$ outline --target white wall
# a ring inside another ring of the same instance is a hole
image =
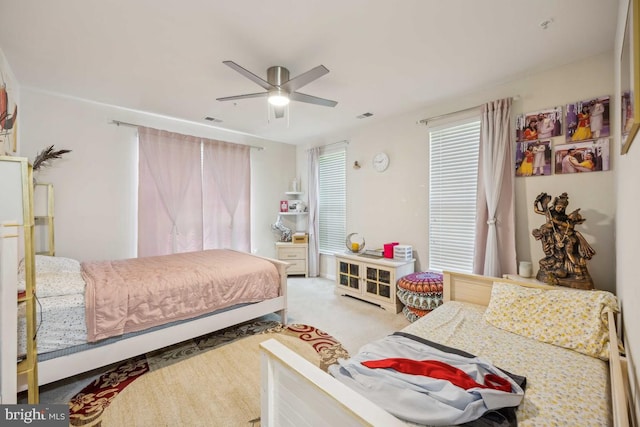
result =
[[[617,293],[622,303],[623,322],[625,329],[625,345],[631,370],[634,374],[632,382],[636,412],[640,417],[640,326],[640,284],[639,265],[640,243],[640,223],[639,219],[640,205],[640,150],[640,137],[637,136],[628,153],[619,157],[617,172],[617,209],[615,233],[616,237],[617,269]]]
[[[80,260],[128,258],[136,256],[137,202],[137,148],[135,128],[110,124],[113,119],[181,133],[265,147],[264,150],[252,150],[252,250],[261,255],[275,257],[274,236],[270,227],[276,218],[278,203],[295,173],[295,147],[234,133],[218,131],[210,127],[100,104],[22,88],[20,110],[21,117],[20,142],[20,155],[32,160],[39,151],[52,144],[58,149],[71,149],[72,153],[67,154],[39,174],[38,181],[53,183],[55,188],[55,219],[56,255],[72,257]]]
[[[603,95],[614,95],[612,52],[540,74],[528,76],[499,86],[486,89],[418,111],[379,121],[373,117],[360,128],[349,132],[330,135],[299,148],[297,157],[302,176],[306,177],[306,148],[345,139],[350,141],[347,150],[348,163],[347,176],[347,232],[358,232],[366,238],[368,248],[379,247],[386,242],[395,241],[413,246],[419,270],[428,269],[428,160],[427,127],[416,123],[422,119],[461,110],[481,104],[485,101],[518,95],[513,107],[514,115],[543,109]],[[531,230],[545,222],[544,218],[534,213],[532,208],[535,197],[543,191],[555,196],[566,191],[570,196],[570,210],[580,208],[586,220],[580,230],[598,254],[587,264],[597,288],[615,291],[615,247],[614,232],[615,202],[614,179],[616,163],[614,158],[611,171],[583,174],[520,178],[516,179],[517,250],[518,260],[533,260],[535,272],[539,260],[543,257],[541,244],[531,236]],[[391,157],[390,167],[383,173],[376,173],[371,166],[372,157],[379,151],[384,151]],[[331,259],[322,260],[322,274],[333,278],[335,268]],[[565,143],[563,137],[554,138],[554,144]],[[363,166],[354,170],[351,166],[356,160]]]
[[[635,402],[635,412],[638,422],[640,422],[640,341],[640,309],[640,284],[638,272],[638,256],[640,249],[640,224],[638,213],[640,209],[640,167],[640,135],[637,135],[626,155],[619,155],[620,141],[617,141],[616,150],[617,165],[616,172],[616,222],[615,226],[616,246],[616,262],[617,294],[621,301],[624,331],[624,339],[628,362],[631,373],[631,382],[632,402]],[[622,44],[629,1],[624,0],[619,3],[618,33],[616,39],[616,46],[614,60],[616,76],[620,74],[619,63],[616,59],[621,57]],[[615,92],[617,100],[621,96],[619,89]],[[616,121],[616,129],[619,133],[620,124]],[[634,50],[637,55],[640,50],[637,46]],[[616,87],[620,83],[616,78]]]

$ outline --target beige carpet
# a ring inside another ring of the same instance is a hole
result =
[[[320,356],[309,344],[295,337],[278,334],[265,334],[248,337],[144,375],[125,388],[104,412],[101,425],[105,427],[138,426],[251,426],[251,421],[260,417],[260,378],[256,373],[260,371],[259,358],[259,343],[273,337],[291,348],[316,365],[320,363]]]
[[[126,361],[104,373],[70,400],[70,425],[75,426],[249,426],[260,426],[260,369],[259,344],[271,338],[276,339],[325,371],[340,358],[348,357],[348,353],[334,337],[312,326],[298,324],[285,325],[272,321],[255,321],[233,327]]]
[[[312,325],[321,330],[325,331],[341,343],[348,352],[356,353],[360,347],[366,343],[383,337],[410,324],[402,314],[390,313],[372,304],[335,294],[335,285],[332,280],[317,278],[298,278],[290,277],[288,281],[289,324],[301,324]],[[41,387],[40,392],[41,403],[69,403],[89,384],[95,381],[106,372],[114,367],[110,366]],[[193,355],[199,352],[197,345],[191,343],[181,345],[173,351],[177,359],[187,355]],[[165,363],[154,361],[148,368],[152,371]],[[261,320],[272,321],[279,319],[274,315],[270,315]],[[26,403],[26,393],[21,393],[19,402]],[[152,361],[159,359],[148,355],[147,360]]]

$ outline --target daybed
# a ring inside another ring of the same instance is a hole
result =
[[[285,324],[287,319],[286,278],[287,263],[246,253],[228,250],[212,250],[193,253],[115,261],[83,263],[67,258],[36,255],[36,294],[39,307],[37,336],[38,346],[38,384],[46,384],[215,331],[272,313],[278,313]],[[20,286],[16,238],[2,238],[0,247],[3,295],[14,295],[13,300],[6,303],[15,305],[15,295]],[[15,335],[16,323],[22,324],[19,340],[24,338],[24,322],[17,322],[24,316],[15,316],[9,324],[3,319],[1,340]],[[17,354],[13,356],[14,374],[16,357],[23,353],[24,345],[18,344]],[[25,378],[19,378],[18,389],[26,388]],[[11,358],[3,347],[3,362]],[[10,375],[2,374],[3,383],[11,380]],[[155,276],[153,283],[147,281],[148,275]],[[3,402],[11,403],[5,395]]]
[[[461,351],[479,359],[463,359],[466,367],[469,362],[487,364],[504,378],[517,379],[524,392],[515,409],[507,409],[494,420],[514,423],[508,416],[515,416],[519,426],[549,425],[566,426],[629,426],[626,384],[615,326],[618,301],[611,293],[598,291],[583,291],[474,275],[444,272],[444,304],[398,333],[366,345],[348,360],[341,360],[330,368],[331,375],[311,365],[289,349],[272,340],[261,343],[262,407],[262,426],[331,425],[349,426],[353,425],[394,426],[455,424],[433,415],[444,408],[436,390],[452,390],[450,382],[407,373],[387,365],[380,369],[362,367],[363,363],[402,357],[414,360],[433,360],[419,356],[443,351],[456,367],[458,362],[450,352]],[[474,394],[473,405],[485,405],[483,423],[496,412],[485,410],[491,406],[478,388],[470,388]],[[469,408],[462,405],[447,413],[464,420],[462,412]],[[482,372],[479,368],[467,375],[482,384]],[[517,386],[509,386],[506,394],[519,392]],[[382,371],[380,380],[372,371]],[[427,344],[415,340],[427,339]]]

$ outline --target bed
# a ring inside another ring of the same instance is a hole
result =
[[[288,264],[277,260],[231,250],[210,250],[183,254],[125,260],[81,263],[70,258],[35,255],[37,303],[38,383],[42,385],[66,378],[272,313],[277,313],[285,324],[287,319],[286,270]],[[2,226],[5,234],[14,238],[1,238],[2,303],[4,307],[15,307],[15,296],[24,286],[24,273],[20,274],[17,232]],[[15,376],[15,359],[25,352],[24,336],[26,328],[20,305],[17,314],[2,320],[2,343],[11,342],[16,326],[19,331],[17,349],[3,344],[2,357],[4,367],[1,378],[4,390],[11,389],[11,365]],[[26,378],[18,378],[17,390],[26,389]],[[157,283],[153,286],[145,284],[148,274],[154,275]],[[10,403],[13,398],[4,391],[2,403]],[[215,263],[215,269],[208,268]]]
[[[423,400],[425,384],[418,377],[396,372],[387,365],[382,380],[361,366],[363,361],[374,364],[408,354],[432,354],[443,349],[452,360],[459,356],[448,353],[461,351],[488,364],[506,378],[527,380],[521,383],[524,393],[515,409],[508,409],[521,426],[548,425],[569,425],[628,426],[627,378],[616,327],[617,298],[608,292],[575,290],[475,275],[444,272],[444,304],[397,333],[366,345],[355,355],[330,367],[330,374],[313,366],[282,345],[272,340],[261,343],[261,397],[263,426],[326,425],[354,426],[359,425],[386,426],[431,425],[454,425],[426,410],[432,404]],[[418,404],[408,408],[398,408],[415,398]],[[454,412],[454,417],[462,417],[461,412]],[[427,359],[416,357],[409,361]],[[515,385],[509,393],[517,392]]]

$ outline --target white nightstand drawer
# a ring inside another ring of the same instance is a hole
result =
[[[283,260],[286,262],[290,265],[286,270],[288,274],[306,274],[306,260]]]
[[[279,248],[279,254],[278,258],[282,260],[299,259],[305,260],[306,256],[306,245],[302,247],[297,247],[293,246],[289,247],[283,247]]]

